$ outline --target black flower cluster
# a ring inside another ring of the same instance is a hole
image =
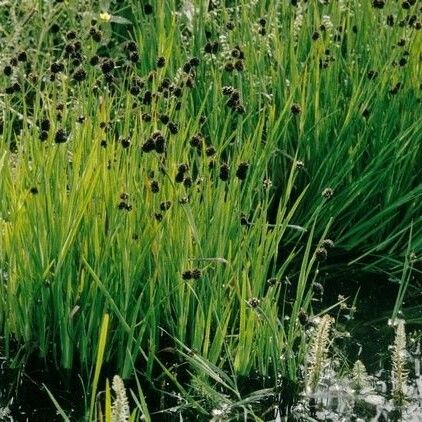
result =
[[[192,269],[186,270],[182,272],[182,279],[185,280],[192,280],[190,279],[198,280],[201,278],[202,274],[201,270],[197,268]]]
[[[242,103],[240,98],[240,94],[238,90],[231,86],[224,86],[222,90],[223,94],[224,95],[229,97],[229,98],[226,103],[227,106],[234,111],[240,114],[241,114],[245,113],[245,109]]]

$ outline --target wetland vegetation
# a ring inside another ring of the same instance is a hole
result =
[[[0,0],[0,420],[23,421],[298,420],[422,420],[421,336],[422,312],[422,71],[421,4],[415,0],[174,0],[156,1]]]

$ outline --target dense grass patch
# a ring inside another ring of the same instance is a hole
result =
[[[67,1],[4,1],[0,13],[1,74],[0,79],[0,352],[15,365],[23,365],[32,354],[62,370],[78,373],[93,392],[86,404],[87,416],[100,418],[94,400],[103,363],[126,380],[137,380],[138,414],[172,405],[205,418],[224,402],[232,411],[254,412],[255,404],[282,388],[301,382],[307,337],[305,331],[308,319],[336,303],[319,303],[323,282],[348,270],[387,275],[401,286],[393,316],[397,316],[409,291],[420,298],[420,258],[422,250],[421,41],[419,5],[414,2],[355,1],[323,2],[281,1],[169,1],[153,3],[134,1],[104,3]],[[152,405],[141,394],[142,388],[161,392],[161,403]],[[417,323],[421,307],[412,305],[407,314]]]

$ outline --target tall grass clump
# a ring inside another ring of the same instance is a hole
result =
[[[396,3],[387,3],[382,10],[367,0],[359,2],[245,1],[87,2],[21,2],[5,0],[0,10],[0,247],[0,346],[9,361],[19,350],[23,361],[33,356],[59,369],[81,374],[86,385],[101,385],[97,351],[102,350],[101,360],[124,380],[138,378],[162,400],[159,407],[175,404],[174,388],[195,411],[208,416],[218,408],[217,384],[228,396],[226,409],[248,409],[249,391],[239,391],[237,380],[252,380],[264,391],[281,379],[295,383],[307,354],[300,315],[312,314],[313,292],[328,258],[328,267],[351,263],[355,268],[396,274],[405,250],[414,253],[412,268],[417,268],[422,248],[421,119],[420,101],[421,57],[420,19]],[[93,393],[88,413],[92,416],[96,398]]]

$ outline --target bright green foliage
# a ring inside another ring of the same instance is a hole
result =
[[[99,327],[107,314],[108,334],[104,357],[124,379],[134,375],[134,367],[142,368],[143,381],[152,383],[157,370],[164,373],[161,350],[188,348],[218,370],[245,377],[255,373],[271,379],[272,387],[278,375],[296,381],[305,355],[303,329],[298,320],[300,309],[311,313],[312,281],[318,280],[316,246],[329,233],[339,251],[364,260],[366,269],[396,272],[406,249],[414,251],[418,260],[422,249],[421,44],[417,22],[398,23],[408,14],[397,2],[389,2],[383,10],[373,8],[370,1],[306,2],[295,7],[287,1],[178,1],[152,2],[153,13],[148,15],[138,0],[105,4],[90,2],[5,1],[0,13],[1,68],[20,51],[26,51],[31,70],[21,61],[10,76],[0,75],[0,333],[8,357],[17,345],[54,361],[63,369],[80,368],[86,380],[95,366]],[[145,152],[145,143],[160,132],[165,141],[162,151]],[[43,142],[40,121],[48,118],[51,126]],[[135,41],[139,60],[129,55],[128,39]],[[177,180],[181,163],[189,164],[181,184]],[[72,31],[81,43],[81,57],[76,55]],[[116,67],[107,73],[103,66],[111,56]],[[63,68],[51,81],[54,63],[63,63]],[[216,42],[219,46],[214,55],[203,51]],[[206,383],[203,376],[192,375],[196,386]],[[16,79],[20,85],[16,92],[6,93]],[[386,25],[389,14],[394,15],[395,27]],[[163,123],[163,114],[178,127]],[[88,63],[98,53],[99,64]],[[220,174],[225,163],[228,180]],[[59,130],[65,130],[60,144]],[[149,105],[147,90],[153,94]]]

